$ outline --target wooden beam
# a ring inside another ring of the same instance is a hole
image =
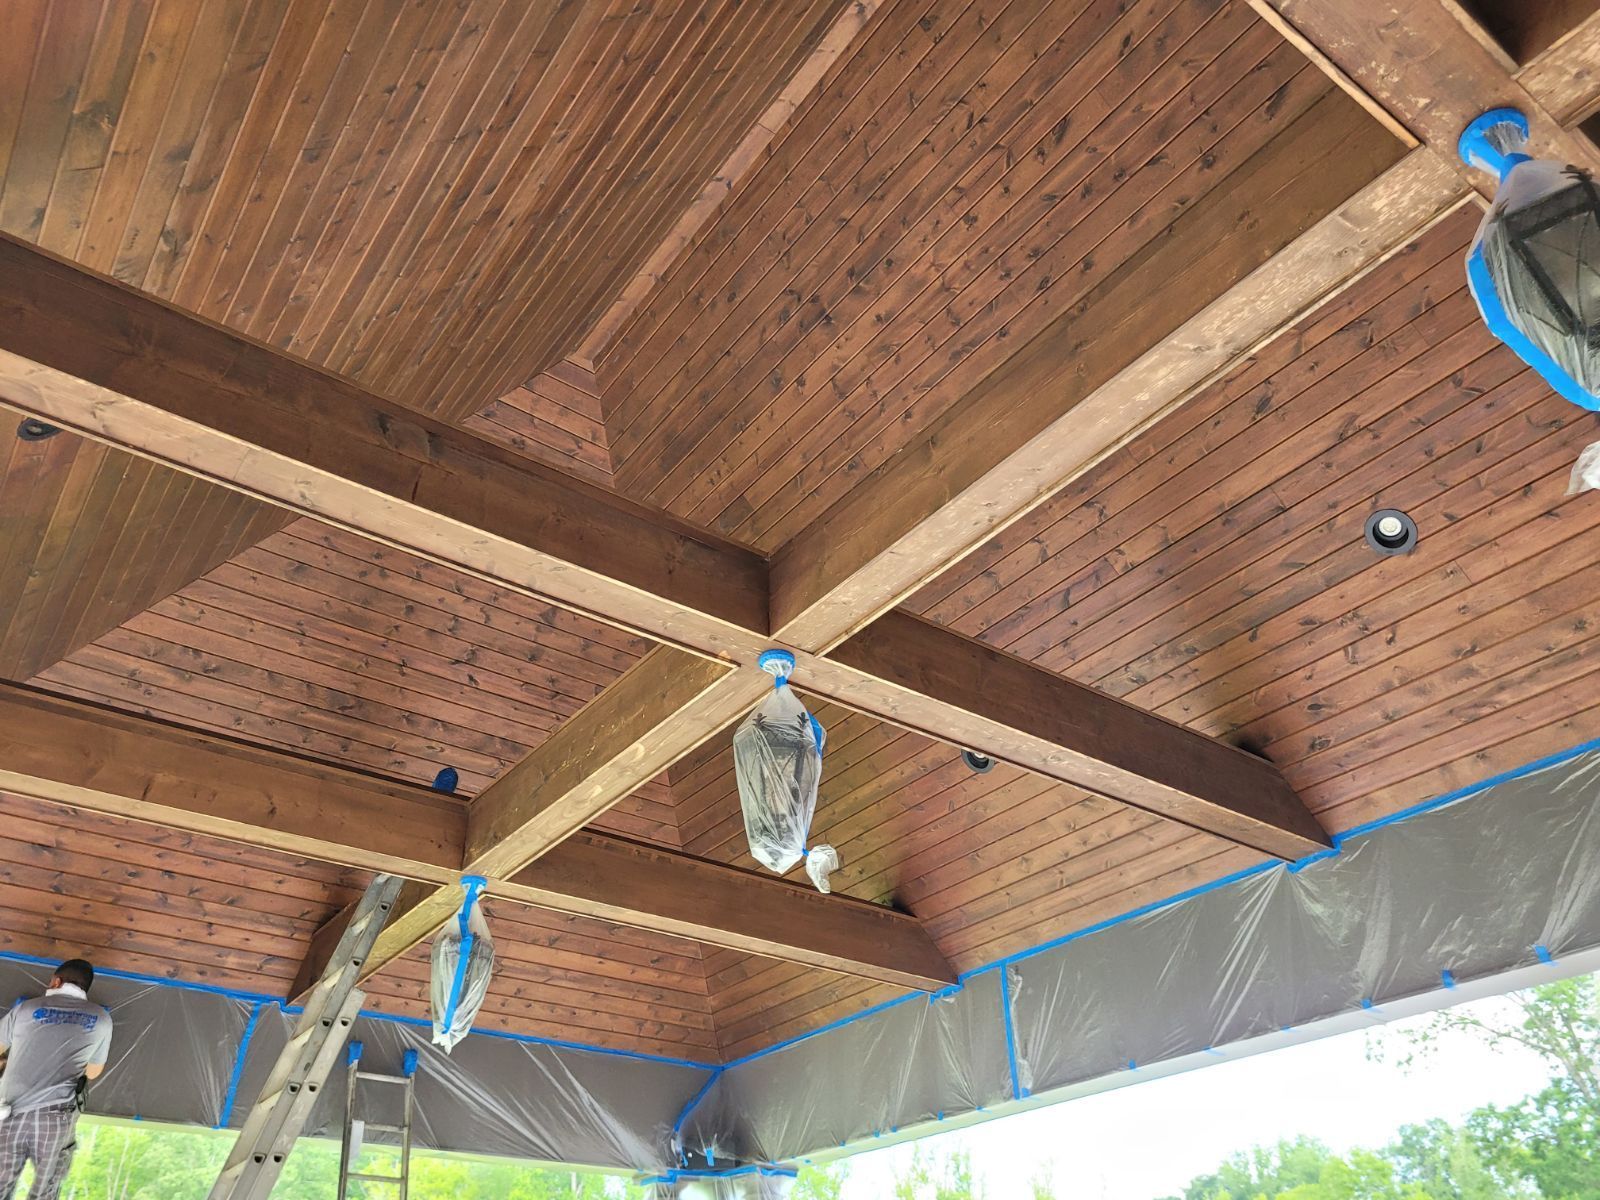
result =
[[[466,824],[464,805],[450,797],[244,743],[0,681],[0,791],[367,870],[444,881],[458,875]]]
[[[11,268],[0,302],[0,398],[193,473],[248,488],[510,587],[631,627],[648,627],[691,650],[746,663],[746,670],[715,682],[716,663],[690,667],[691,654],[663,649],[619,695],[584,709],[540,754],[490,791],[473,818],[471,866],[500,879],[631,791],[758,699],[765,683],[749,666],[767,645],[763,566],[753,556],[700,542],[584,486],[526,463],[508,464],[339,380],[10,240],[0,240],[0,269]],[[1245,168],[1251,202],[1287,221],[1305,219],[1297,187],[1320,146],[1351,131],[1348,115],[1293,154]],[[844,582],[824,604],[828,624],[816,638],[784,634],[802,650],[825,648],[893,601],[882,577]],[[816,690],[847,689],[849,703],[890,721],[904,708],[901,689],[845,667],[801,662]],[[1252,207],[1197,207],[1170,244],[1208,246],[1229,229],[1258,219]],[[927,733],[960,743],[968,717],[930,697],[924,713]],[[1171,272],[1149,259],[1113,296],[1128,301]],[[959,556],[957,542],[924,545],[913,573],[919,577]],[[1106,436],[1113,442],[1129,434],[1125,410],[1106,408]],[[1317,270],[1340,257],[1319,244]],[[1217,265],[1201,254],[1194,269],[1210,277]],[[996,486],[1011,492],[1017,481],[995,477]],[[1054,488],[1030,493],[1036,503]]]
[[[749,953],[785,959],[916,990],[933,991],[956,981],[954,972],[915,918],[887,907],[844,896],[824,896],[808,886],[644,844],[583,831],[505,882],[490,886],[492,895],[542,907],[570,906],[581,896],[589,916],[637,926],[631,915],[645,908],[653,914],[651,928]],[[464,897],[460,887],[434,889],[420,885],[406,892],[363,970],[364,979],[432,936],[439,926],[454,918]],[[311,981],[351,911],[347,909],[320,929],[299,977]],[[871,964],[863,964],[863,946],[883,946]],[[715,927],[715,940],[705,938],[708,926]]]
[[[1600,11],[1597,11],[1525,66],[1516,71],[1517,82],[1542,103],[1553,118],[1569,128],[1600,109]]]
[[[1600,147],[1568,128],[1568,123],[1583,116],[1593,99],[1592,64],[1581,61],[1593,43],[1558,43],[1517,73],[1508,58],[1462,8],[1435,0],[1372,0],[1356,6],[1340,0],[1251,0],[1252,6],[1293,31],[1316,50],[1315,60],[1352,82],[1483,194],[1493,195],[1494,179],[1461,163],[1455,146],[1463,128],[1484,111],[1506,105],[1523,111],[1530,120],[1534,156],[1565,160],[1600,171]]]
[[[713,654],[725,649],[728,630],[764,631],[766,619],[765,563],[757,556],[602,490],[389,403],[352,383],[110,280],[91,274],[8,235],[0,239],[0,399],[21,412],[432,559],[457,566],[597,618]]]
[[[427,936],[458,907],[467,821],[460,801],[418,788],[0,682],[0,791],[345,865],[396,874],[418,882],[406,892],[367,967],[368,974]],[[543,855],[536,870],[490,884],[490,893],[499,898],[845,972],[880,981],[932,989],[953,981],[953,974],[915,918],[841,896],[822,897],[795,884],[586,831]]]
[[[892,720],[905,727],[922,730],[930,717],[945,732],[952,730],[951,708],[965,714],[960,744],[1138,808],[1284,859],[1297,859],[1332,844],[1272,763],[1156,716],[1097,690],[1036,669],[1031,664],[907,614],[894,611],[838,647],[829,658],[899,687],[903,699]],[[929,711],[927,696],[940,697],[940,711]]]
[[[732,671],[726,666],[664,645],[651,652],[473,800],[469,808],[466,854],[469,872],[506,879],[659,774],[714,733],[750,709],[770,686],[770,678],[753,671]]]
[[[772,567],[772,628],[786,642],[822,653],[907,596],[1178,406],[1211,379],[1358,277],[1456,204],[1465,190],[1458,177],[1425,152],[1400,158],[1401,144],[1342,93],[1333,93],[1181,217],[1142,255],[1066,313],[970,393],[917,444],[897,455],[776,555]]]

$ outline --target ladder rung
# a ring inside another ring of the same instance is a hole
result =
[[[355,1181],[378,1182],[397,1184],[406,1182],[406,1176],[389,1176],[365,1173],[352,1172],[347,1175],[347,1179]]]
[[[408,1081],[407,1077],[377,1073],[356,1071],[356,1079],[399,1084],[404,1084]]]
[[[405,1132],[401,1126],[389,1124],[382,1124],[368,1121],[363,1123],[365,1131],[369,1133],[374,1131],[379,1132],[397,1134]]]

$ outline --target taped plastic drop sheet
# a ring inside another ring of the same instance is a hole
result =
[[[240,1043],[251,1016],[253,1004],[210,993],[178,989],[99,974],[89,992],[90,1000],[107,1008],[113,1019],[113,1036],[106,1074],[89,1085],[86,1110],[95,1114],[127,1118],[152,1117],[210,1127],[221,1121],[233,1070],[232,1048]],[[43,995],[52,973],[52,966],[0,961],[0,1000],[7,1008],[17,1000]]]
[[[448,1052],[467,1035],[486,997],[494,966],[493,941],[481,909],[482,880],[467,880],[467,894],[459,918],[444,925],[435,937],[432,950],[430,993],[434,1026],[433,1041]]]
[[[808,873],[820,891],[829,892],[828,875],[840,865],[836,850],[826,846],[806,847],[818,797],[825,732],[788,684],[784,659],[791,668],[793,660],[775,654],[769,667],[766,655],[762,664],[778,676],[774,691],[738,726],[733,739],[736,777],[748,842],[753,857],[770,870],[781,875],[807,857]]]

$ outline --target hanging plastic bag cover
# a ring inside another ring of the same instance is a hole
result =
[[[444,925],[434,939],[431,960],[430,994],[433,1023],[433,1043],[449,1051],[468,1034],[484,1002],[493,972],[494,958],[493,940],[481,909],[482,880],[472,877],[463,881],[468,890],[460,916]]]
[[[736,777],[749,847],[757,861],[776,873],[785,873],[807,855],[807,841],[818,795],[825,733],[786,681],[794,661],[788,654],[769,652],[761,657],[762,666],[778,678],[773,692],[741,723],[733,738]],[[826,874],[838,866],[838,854],[829,846],[812,847],[811,856],[818,859],[818,871],[811,875],[820,890],[827,891]]]
[[[1585,170],[1559,163],[1532,159],[1524,151],[1528,134],[1527,119],[1514,110],[1500,109],[1476,119],[1461,136],[1460,153],[1469,164],[1498,174],[1500,181],[1492,206],[1480,225],[1467,257],[1469,285],[1487,326],[1564,397],[1589,409],[1600,409],[1600,189]]]
[[[1566,494],[1571,497],[1585,491],[1600,489],[1600,442],[1588,444],[1580,453],[1569,479],[1569,484]]]

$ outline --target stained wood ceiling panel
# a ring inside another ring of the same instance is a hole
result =
[[[567,472],[606,486],[612,483],[611,459],[598,386],[592,370],[566,359],[522,385],[512,390],[461,422],[464,428],[532,459],[562,468]]]
[[[27,0],[7,7],[7,39],[0,58],[0,228],[314,361],[424,410],[457,420],[560,360],[622,289],[831,24],[845,0],[779,0],[753,8],[724,0],[596,0],[543,5],[480,0],[444,5],[413,0]]]
[[[1595,434],[1593,419],[1555,396],[1484,330],[1464,286],[1463,259],[1477,213],[1459,212],[915,597],[909,608],[1079,680],[1271,757],[1330,829],[1340,831],[1582,742],[1600,733],[1600,595],[1591,558],[1600,500],[1564,495],[1573,460]],[[892,897],[922,917],[954,964],[964,970],[1251,865],[1258,856],[1008,770],[972,776],[949,748],[826,708],[831,740],[814,837],[843,845],[845,889],[873,899]],[[822,973],[711,950],[705,962],[723,1051],[734,1056],[854,1012],[894,993]],[[713,746],[672,773],[686,848],[742,861],[742,832],[726,754]],[[1364,544],[1363,521],[1379,506],[1409,511],[1422,532],[1414,554],[1382,559]]]
[[[23,681],[82,648],[214,566],[288,523],[288,514],[244,496],[64,432],[37,442],[18,438],[16,421],[4,410],[0,427],[0,676]]]
[[[428,783],[446,765],[458,770],[461,795],[475,794],[634,663],[649,644],[577,615],[524,598],[307,519],[299,519],[43,672],[33,682],[42,687],[399,778]],[[675,816],[662,781],[628,799],[598,822],[605,829],[676,846]]]
[[[949,408],[1022,345],[1160,236],[1161,230],[1281,134],[1349,153],[1354,142],[1330,131],[1371,124],[1242,0],[1065,0],[966,7],[906,2],[887,5],[851,54],[842,59],[700,243],[679,261],[598,366],[607,401],[614,473],[620,489],[769,551],[780,546]]]
[[[315,929],[357,896],[369,880],[363,873],[232,843],[0,793],[0,949],[49,958],[82,955],[102,967],[277,996],[287,996]],[[698,946],[605,923],[501,903],[485,908],[496,935],[497,969],[478,1023],[480,1027],[635,1051],[715,1060],[716,1052]],[[411,1017],[428,1017],[428,948],[424,946],[368,984],[368,1009]]]
[[[0,904],[7,917],[0,925],[0,948],[49,958],[82,954],[99,966],[274,995],[286,994],[313,930],[357,894],[366,879],[343,868],[76,809],[0,794]]]

